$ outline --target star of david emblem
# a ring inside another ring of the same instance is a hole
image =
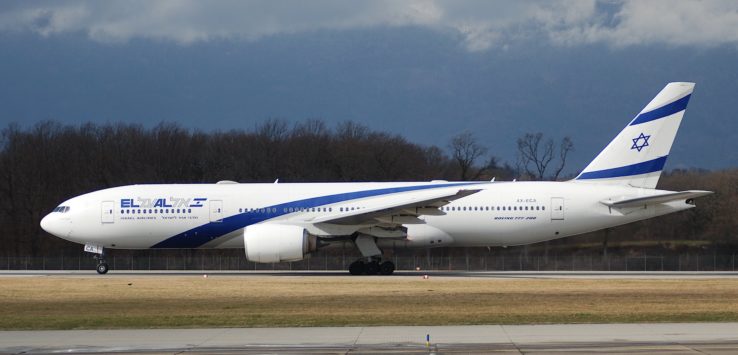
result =
[[[645,147],[649,146],[649,145],[648,141],[651,136],[652,135],[644,135],[644,133],[642,133],[637,137],[633,139],[632,138],[633,144],[631,148],[631,149],[635,149],[639,152]]]

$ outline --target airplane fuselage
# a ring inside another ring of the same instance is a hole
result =
[[[405,225],[407,230],[406,246],[506,246],[532,243],[579,234],[645,219],[694,207],[684,201],[675,201],[664,204],[615,210],[600,202],[618,196],[647,196],[665,193],[659,190],[569,182],[446,182],[406,183],[336,183],[132,185],[101,190],[76,197],[62,203],[70,209],[64,213],[52,213],[44,222],[45,228],[68,240],[84,244],[93,244],[108,248],[142,249],[149,248],[243,248],[243,230],[246,226],[262,223],[302,225],[314,236],[349,235],[361,229],[362,225],[339,226],[312,222],[317,218],[341,214],[345,211],[371,209],[377,198],[402,199],[408,194],[424,191],[444,189],[480,189],[478,193],[453,201],[442,207],[438,215],[424,215]]]

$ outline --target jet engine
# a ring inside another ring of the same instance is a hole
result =
[[[316,250],[318,242],[317,237],[309,234],[306,229],[298,226],[267,224],[257,224],[245,228],[244,233],[244,245],[246,257],[250,261],[262,263],[266,263],[303,260],[310,253]]]

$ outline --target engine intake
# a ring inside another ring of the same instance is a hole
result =
[[[262,263],[267,263],[291,261],[298,261],[303,259],[309,254],[317,249],[317,237],[309,234],[306,229],[298,226],[284,225],[258,224],[249,226],[244,229],[244,245],[246,257],[250,261]]]

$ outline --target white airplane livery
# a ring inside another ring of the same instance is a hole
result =
[[[109,269],[104,257],[104,249],[193,248],[244,248],[247,260],[264,263],[301,260],[322,247],[338,242],[353,240],[363,257],[349,265],[350,274],[392,274],[395,268],[392,261],[382,261],[382,247],[505,246],[528,244],[590,232],[693,208],[695,198],[712,193],[706,190],[668,191],[655,189],[694,87],[693,83],[678,82],[668,84],[605,148],[574,180],[560,182],[451,182],[445,181],[378,183],[294,183],[246,184],[224,181],[213,184],[133,185],[100,190],[69,199],[42,219],[41,228],[54,235],[81,244],[98,259],[97,272],[106,273]]]

